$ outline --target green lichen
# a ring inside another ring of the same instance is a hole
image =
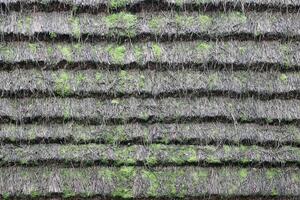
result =
[[[71,91],[70,78],[70,77],[69,73],[65,72],[61,72],[58,76],[54,75],[55,79],[55,89],[56,91],[59,95],[64,97],[65,96],[69,95]]]
[[[64,45],[64,46],[62,45],[58,45],[58,48],[62,55],[65,60],[69,62],[72,61],[72,49],[68,46]]]
[[[157,44],[152,44],[152,50],[155,58],[158,59],[162,56],[162,48]]]
[[[126,51],[126,47],[124,46],[112,46],[108,48],[108,52],[111,58],[113,63],[118,64],[122,64],[124,62]]]
[[[132,37],[136,35],[136,30],[137,20],[138,22],[137,16],[129,13],[124,12],[120,12],[120,13],[113,14],[105,17],[105,21],[109,29],[109,34],[113,36],[117,35],[118,36],[125,36]]]

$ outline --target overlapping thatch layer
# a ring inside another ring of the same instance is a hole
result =
[[[0,182],[0,193],[4,193],[6,197],[13,196],[48,196],[52,194],[61,194],[66,197],[79,196],[85,197],[94,195],[126,198],[135,197],[190,197],[211,195],[232,196],[230,195],[251,196],[257,195],[260,196],[299,196],[300,186],[300,176],[298,168],[248,168],[232,167],[212,168],[190,167],[176,167],[156,168],[152,169],[128,167],[116,168],[102,168],[98,167],[82,168],[35,167],[34,168],[14,167],[2,168],[0,172],[1,177]]]
[[[258,7],[266,7],[264,6],[271,7],[293,7],[300,6],[300,2],[296,0],[158,0],[157,2],[166,4],[171,5],[181,6],[186,5],[191,5],[195,6],[200,5],[224,5],[228,4],[234,6],[247,6],[252,5]],[[26,3],[28,4],[33,3],[37,4],[37,3],[46,5],[52,3],[58,3],[67,5],[72,6],[89,6],[91,7],[106,6],[113,9],[120,8],[127,6],[133,6],[137,4],[142,4],[148,2],[145,0],[41,0],[43,1],[37,0],[0,0],[0,3],[8,4],[19,3]]]
[[[219,71],[212,70],[208,71],[189,70],[171,71],[137,70],[127,70],[115,71],[86,69],[88,70],[67,70],[45,71],[33,69],[29,70],[18,69],[11,71],[0,71],[0,94],[8,96],[28,96],[36,94],[51,96],[54,94],[61,96],[76,96],[80,97],[95,96],[99,96],[120,97],[124,95],[138,96],[141,95],[150,97],[153,96],[174,96],[195,95],[202,96],[207,94],[239,96],[255,95],[259,97],[274,98],[287,98],[300,96],[300,72],[289,72],[283,73],[274,71],[270,72],[236,71],[225,70]]]
[[[217,147],[218,146],[172,145],[153,144],[148,146],[141,145],[125,146],[117,147],[113,145],[92,144],[84,145],[66,145],[48,144],[46,145],[23,145],[17,147],[13,145],[5,145],[0,148],[0,165],[17,164],[42,165],[47,163],[66,164],[70,163],[91,164],[96,163],[104,165],[109,164],[116,166],[125,165],[129,166],[132,165],[161,166],[172,165],[196,165],[200,163],[215,164],[270,164],[274,165],[291,163],[296,164],[300,164],[300,148],[288,146],[277,148],[271,148],[267,149],[262,147],[254,146],[230,146],[226,145]]]
[[[95,15],[83,13],[75,16],[70,12],[53,12],[47,13],[43,12],[35,13],[23,13],[13,12],[8,15],[3,16],[3,18],[0,22],[0,33],[7,34],[23,35],[32,37],[36,37],[43,33],[44,38],[55,39],[67,35],[74,38],[79,38],[83,36],[106,38],[115,37],[115,38],[124,37],[134,38],[135,37],[156,36],[157,38],[170,36],[191,38],[200,37],[218,38],[222,37],[253,38],[261,36],[277,38],[285,38],[289,37],[300,38],[300,16],[295,13],[259,12],[248,12],[244,13],[234,11],[226,13],[222,12],[187,12],[177,13],[170,11],[166,12],[145,12],[133,14],[127,12],[123,12],[111,14],[99,14]]]
[[[62,198],[73,197],[79,199],[93,197],[100,199],[127,199],[131,198],[148,199],[198,199],[204,197],[243,199],[300,199],[300,14],[300,0],[159,0],[155,1],[141,0],[0,0],[0,199]]]
[[[101,124],[107,122],[128,122],[136,120],[146,121],[150,120],[166,122],[173,121],[183,121],[191,119],[207,120],[216,119],[221,119],[233,121],[242,121],[246,122],[259,121],[269,122],[278,121],[290,121],[299,122],[300,116],[300,100],[278,100],[278,99],[266,101],[257,100],[252,98],[242,99],[235,99],[219,97],[208,98],[204,97],[202,98],[176,98],[152,99],[127,98],[123,99],[101,100],[94,98],[86,98],[82,99],[72,98],[55,98],[35,99],[31,98],[15,99],[10,99],[4,98],[0,99],[0,104],[1,108],[0,117],[4,120],[6,119],[19,122],[29,122],[39,120],[70,120],[83,121]]]
[[[276,41],[269,42],[261,41],[263,42],[244,41],[212,42],[194,41],[192,42],[172,42],[157,43],[153,42],[141,43],[127,43],[123,45],[117,45],[114,43],[105,43],[107,42],[93,44],[87,43],[45,43],[41,42],[37,43],[21,42],[0,43],[0,61],[7,63],[25,63],[27,62],[40,63],[48,65],[57,65],[64,61],[71,63],[83,63],[87,62],[105,65],[128,65],[136,63],[142,65],[149,63],[159,63],[169,65],[184,65],[214,63],[226,65],[241,65],[245,68],[258,64],[274,65],[275,70],[279,66],[283,66],[287,68],[295,67],[299,67],[300,59],[300,42],[281,43]],[[206,66],[199,66],[200,69]]]
[[[274,126],[272,125],[243,124],[208,123],[166,124],[141,124],[109,125],[79,125],[74,123],[41,125],[36,123],[27,125],[5,124],[0,124],[0,141],[4,142],[17,144],[22,143],[26,144],[39,143],[71,143],[75,144],[82,143],[102,143],[115,145],[122,144],[162,144],[217,144],[245,144],[247,145],[252,144],[272,146],[276,147],[283,144],[300,145],[300,131],[299,127],[291,125]]]

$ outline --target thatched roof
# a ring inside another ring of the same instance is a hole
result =
[[[0,199],[38,198],[43,199],[75,198],[115,199],[119,198],[162,199],[190,198],[195,199],[300,199],[300,27],[300,0],[160,0],[156,1],[136,0],[0,0],[0,159]]]

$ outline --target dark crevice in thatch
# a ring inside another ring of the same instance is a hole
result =
[[[28,124],[37,123],[35,124],[52,123],[61,123],[76,122],[77,124],[88,125],[99,125],[103,124],[108,125],[118,125],[136,123],[145,124],[166,123],[164,124],[179,123],[183,124],[188,123],[207,123],[205,122],[211,123],[215,122],[228,123],[255,123],[261,125],[300,125],[300,119],[287,120],[281,119],[277,119],[257,118],[253,118],[241,119],[239,118],[234,120],[225,116],[205,117],[193,117],[179,116],[175,118],[167,117],[162,119],[157,117],[151,116],[147,117],[147,119],[136,118],[134,117],[123,119],[125,118],[113,118],[100,120],[99,118],[91,118],[93,117],[85,118],[72,118],[66,119],[63,117],[57,116],[59,117],[46,117],[42,116],[28,117],[24,117],[18,120],[14,119],[9,116],[2,115],[0,118],[0,123]]]
[[[205,195],[197,197],[190,196],[192,197],[186,196],[185,199],[190,200],[221,200],[219,199],[226,200],[298,200],[297,197],[288,197],[284,196],[270,197],[264,195],[258,196],[260,195],[244,196],[238,196],[236,195],[231,197],[227,196],[213,195]],[[34,197],[34,198],[30,195],[24,195],[10,196],[9,199],[16,200],[33,200],[31,199],[40,200],[57,200],[66,199],[66,198],[65,198],[63,194],[51,193],[52,194],[42,195],[37,196],[39,197]],[[120,200],[123,198],[115,197],[106,197],[102,195],[92,195],[88,197],[81,195],[74,195],[76,196],[68,197],[67,199],[71,200],[81,200],[85,199],[90,200]],[[160,197],[159,200],[174,200],[174,198],[170,197]],[[141,200],[152,200],[156,198],[136,198],[134,199]]]
[[[142,92],[122,93],[118,92],[108,93],[82,92],[77,92],[68,94],[65,96],[69,97],[81,99],[82,98],[95,98],[105,100],[109,99],[122,98],[129,98],[133,97],[141,99],[156,98],[156,99],[172,97],[176,98],[205,97],[226,97],[236,99],[243,99],[252,98],[266,101],[276,99],[288,100],[291,99],[300,99],[300,91],[294,91],[278,93],[277,92],[267,93],[263,93],[255,91],[244,92],[240,93],[234,91],[218,90],[213,89],[209,90],[195,89],[180,89],[176,90],[168,91],[154,94],[147,92]],[[60,93],[53,91],[43,91],[32,89],[21,89],[16,92],[9,91],[5,90],[5,91],[0,90],[0,97],[9,98],[23,98],[27,97],[34,98],[42,98],[60,96]]]
[[[261,11],[261,12],[269,10],[281,12],[292,12],[297,13],[300,8],[300,4],[285,4],[284,1],[281,5],[271,2],[263,2],[255,1],[251,3],[232,2],[228,2],[224,1],[221,3],[217,3],[211,2],[199,4],[191,3],[187,3],[180,6],[172,3],[167,3],[167,1],[155,0],[146,0],[144,1],[138,1],[129,5],[116,8],[109,7],[107,4],[83,5],[79,5],[73,4],[63,3],[56,1],[52,1],[45,4],[40,2],[22,3],[19,2],[15,3],[1,3],[0,6],[2,11],[17,11],[19,12],[25,9],[27,10],[42,11],[48,12],[59,11],[65,11],[72,10],[76,13],[94,13],[105,12],[109,11],[116,12],[123,10],[128,10],[132,12],[139,12],[142,10],[149,10],[153,11],[162,10],[170,10],[183,11],[187,10],[192,11],[214,11],[218,10],[223,11],[236,10],[240,11],[251,10]]]
[[[56,64],[49,64],[43,61],[35,62],[37,61],[27,61],[15,62],[11,63],[0,61],[0,70],[10,71],[17,69],[40,69],[47,70],[70,69],[75,69],[79,70],[83,69],[97,69],[120,70],[136,69],[143,70],[147,70],[147,69],[159,71],[191,69],[200,71],[215,70],[223,70],[238,71],[243,70],[248,71],[248,70],[260,72],[266,72],[271,70],[275,70],[281,72],[291,72],[300,71],[300,65],[290,66],[292,65],[284,65],[281,63],[263,63],[257,62],[245,65],[243,64],[227,63],[207,62],[202,64],[190,63],[170,64],[172,63],[161,63],[149,62],[142,65],[136,63],[117,65],[119,64],[110,64],[110,65],[103,63],[89,61],[81,62],[72,62],[62,61]]]
[[[300,147],[300,143],[297,143],[297,141],[287,141],[289,142],[273,141],[259,142],[255,140],[242,140],[237,143],[237,142],[228,139],[221,141],[211,141],[207,142],[207,141],[200,140],[194,139],[182,140],[176,140],[176,139],[168,141],[167,143],[163,141],[157,140],[159,141],[152,141],[151,144],[157,144],[180,145],[207,145],[220,146],[225,145],[238,146],[242,145],[243,146],[250,146],[254,145],[263,147],[267,149],[270,148],[278,148],[283,146]],[[49,144],[60,144],[64,145],[71,144],[77,145],[90,144],[108,144],[106,141],[93,139],[82,140],[80,141],[74,139],[74,138],[70,136],[63,138],[45,138],[37,137],[33,139],[20,139],[2,138],[0,141],[0,145],[10,144],[18,146],[19,145],[28,145]],[[141,145],[149,145],[150,143],[141,138],[136,138],[134,139],[129,139],[125,141],[117,142],[116,141],[116,145],[120,146]]]
[[[74,168],[91,167],[95,166],[108,167],[114,167],[118,166],[119,167],[123,166],[142,167],[150,167],[144,162],[137,162],[137,164],[119,164],[112,160],[106,160],[105,162],[99,161],[76,161],[60,160],[51,159],[47,160],[35,160],[31,162],[27,162],[25,165],[22,161],[18,162],[8,162],[0,160],[0,167],[11,167],[20,166],[33,167],[40,166],[38,167],[53,165],[57,167],[70,167]],[[241,161],[229,161],[218,163],[209,163],[205,162],[189,163],[186,162],[182,163],[159,163],[154,166],[157,167],[184,167],[182,166],[189,167],[229,167],[233,166],[244,167],[248,167],[263,168],[261,167],[270,168],[274,168],[296,167],[300,167],[300,162],[295,162],[285,161],[285,163],[279,163],[261,162],[243,163],[241,159]]]
[[[51,38],[48,33],[41,32],[43,33],[36,33],[32,36],[21,34],[5,33],[1,33],[0,41],[11,42],[19,41],[26,42],[37,42],[41,41],[50,42],[77,42],[83,41],[86,43],[94,43],[106,41],[117,42],[115,43],[122,44],[128,42],[144,42],[151,41],[164,42],[187,41],[199,40],[208,41],[230,41],[234,40],[239,41],[276,41],[287,42],[300,41],[300,36],[288,36],[284,34],[277,33],[271,34],[272,33],[266,34],[235,33],[227,35],[213,35],[209,34],[187,33],[182,35],[178,34],[179,35],[167,34],[155,35],[147,33],[134,36],[129,38],[126,36],[106,36],[87,34],[82,34],[79,39],[73,36],[66,34],[57,34],[55,38]]]

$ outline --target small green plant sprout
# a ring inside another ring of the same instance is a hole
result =
[[[123,12],[119,12],[121,13],[112,14],[106,17],[105,16],[105,21],[109,29],[109,34],[113,36],[117,35],[118,36],[123,36],[132,37],[136,35],[136,27],[138,20],[137,16],[129,13]]]

